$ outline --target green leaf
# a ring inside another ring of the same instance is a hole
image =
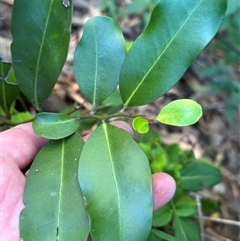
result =
[[[201,160],[196,160],[184,166],[182,170],[181,171],[181,186],[186,190],[194,191],[198,191],[202,189],[204,187],[211,187],[221,182],[222,178],[221,172],[220,172],[219,168],[216,167],[207,161],[200,159]]]
[[[33,122],[33,128],[35,133],[40,136],[50,139],[60,139],[68,136],[74,133],[78,129],[80,122],[74,117],[69,116],[65,114],[51,113],[47,113],[43,112],[36,116]]]
[[[11,122],[20,123],[28,121],[33,119],[33,115],[28,111],[24,111],[26,112],[21,112],[11,115]]]
[[[162,231],[156,229],[152,229],[148,239],[147,241],[180,241],[177,238],[170,235]]]
[[[83,149],[80,159],[79,174],[79,180],[85,201],[86,211],[90,218],[90,232],[93,240],[104,241],[108,240],[121,241],[129,240],[134,241],[145,241],[150,234],[153,208],[152,185],[152,179],[148,160],[139,146],[126,131],[111,125],[104,123],[94,131],[86,142]]]
[[[11,67],[11,63],[5,62],[2,61],[1,56],[0,59],[0,80],[4,80],[8,77]]]
[[[93,106],[94,107],[98,106],[103,101],[114,91],[118,84],[120,71],[125,54],[125,41],[121,30],[118,24],[113,19],[106,17],[98,16],[91,19],[85,24],[82,37],[76,49],[74,56],[74,72],[82,93]]]
[[[192,219],[186,218],[180,218],[179,221],[180,219],[183,228],[189,240],[194,241],[201,241],[201,239],[199,225],[191,220]]]
[[[138,143],[141,148],[149,160],[153,159],[152,158],[152,153],[151,146],[150,146],[148,142],[148,144],[142,143]]]
[[[169,162],[172,163],[179,164],[179,155],[181,150],[180,149],[179,144],[173,143],[174,144],[170,144],[165,147],[165,151],[166,151]]]
[[[138,117],[134,118],[134,119],[132,123],[132,127],[133,125],[134,130],[142,134],[147,133],[149,130],[149,124],[147,120],[145,118],[141,117]]]
[[[102,107],[98,113],[100,112],[101,113],[103,112],[104,114],[111,113],[119,112],[121,109],[123,104],[122,101],[119,91],[116,88],[109,97],[102,102]]]
[[[173,210],[173,224],[174,236],[179,240],[183,241],[187,241],[187,238],[181,222],[181,220],[178,216],[175,209],[174,205],[172,202]]]
[[[195,123],[199,120],[202,115],[202,109],[200,105],[194,101],[189,99],[179,99],[181,100],[176,100],[171,102],[163,108],[156,118],[155,117],[156,120],[165,124],[177,126],[184,126],[191,125]]]
[[[126,43],[126,51],[127,53],[130,49],[133,43],[132,41],[129,42],[128,40]]]
[[[175,208],[176,212],[179,217],[188,217],[193,216],[197,214],[197,208],[195,200],[188,196],[181,196],[175,203]]]
[[[27,179],[24,196],[24,202],[26,206],[21,213],[20,220],[20,232],[22,240],[36,240],[40,241],[53,240],[57,240],[86,241],[89,231],[89,227],[88,218],[84,208],[84,203],[82,194],[79,185],[77,176],[78,162],[81,150],[84,143],[81,137],[76,133],[70,137],[60,140],[51,141],[44,146],[38,154],[33,162],[29,173]]]
[[[120,76],[120,91],[124,104],[125,108],[127,107],[147,104],[155,100],[167,92],[181,77],[197,56],[213,37],[216,33],[223,19],[227,6],[227,0],[187,0],[183,1],[167,0],[160,0],[156,6],[152,14],[149,24],[145,30],[133,44],[126,57],[123,64]]]
[[[152,173],[161,172],[166,165],[167,165],[168,161],[166,157],[166,155],[162,154],[157,154],[154,159],[151,163],[150,167],[151,166]]]
[[[58,1],[54,0],[33,0],[30,5],[28,0],[16,0],[14,3],[12,17],[12,23],[11,27],[13,38],[13,42],[11,48],[13,62],[13,66],[20,88],[26,96],[37,109],[41,109],[40,106],[48,97],[50,95],[65,62],[67,56],[70,37],[72,10],[72,7],[65,8],[61,0]]]
[[[172,207],[168,204],[164,206],[157,211],[155,213],[154,211],[152,224],[154,227],[162,227],[166,225],[172,220],[173,214],[171,208]]]
[[[210,196],[209,198],[201,198],[201,207],[203,212],[205,213],[213,212],[217,211],[216,212],[220,211],[221,206],[222,204],[221,200],[212,200]]]
[[[0,105],[3,109],[5,112],[9,114],[10,110],[10,108],[20,93],[20,90],[18,85],[16,85],[16,79],[13,69],[9,69],[6,73],[3,69],[3,71],[1,71],[2,76],[4,80],[5,81],[0,81]],[[3,77],[4,76],[6,77]]]

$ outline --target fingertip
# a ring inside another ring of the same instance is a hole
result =
[[[112,124],[110,125],[113,125],[117,127],[121,128],[125,130],[133,136],[134,135],[134,131],[133,130],[129,124],[123,121],[114,121],[110,123]]]
[[[163,206],[172,199],[175,193],[176,188],[176,184],[174,178],[169,175],[165,173],[156,173],[152,175],[153,181],[153,186],[154,206],[154,212]]]

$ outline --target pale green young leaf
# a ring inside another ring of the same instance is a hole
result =
[[[191,125],[195,123],[199,120],[202,115],[202,108],[199,104],[192,100],[188,99],[179,99],[181,100],[176,100],[171,102],[168,104],[163,108],[155,119],[155,120],[165,124],[177,126],[186,126]]]
[[[144,134],[148,132],[149,130],[149,124],[147,120],[145,118],[141,117],[136,117],[132,122],[132,126],[134,129],[136,131],[142,134]]]
[[[11,116],[11,122],[16,123],[20,123],[32,120],[35,117],[28,111],[23,111],[25,112],[13,113]]]

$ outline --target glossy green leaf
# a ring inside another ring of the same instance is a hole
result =
[[[0,80],[0,105],[7,114],[8,112],[9,114],[11,105],[12,105],[20,93],[20,90],[18,85],[16,85],[16,78],[13,69],[6,69],[0,72],[3,78],[3,81]]]
[[[172,220],[173,214],[171,208],[170,204],[166,205],[159,209],[158,211],[154,212],[153,217],[152,225],[155,227],[162,227],[166,225]]]
[[[180,218],[179,221],[180,219],[183,228],[189,240],[194,241],[201,241],[200,231],[199,226],[199,224],[192,221],[191,219],[187,218]]]
[[[80,187],[78,182],[77,173],[80,153],[84,143],[81,137],[77,133],[69,137],[61,140],[49,141],[40,151],[33,162],[29,173],[27,179],[24,196],[24,202],[26,206],[21,213],[20,218],[20,230],[21,240],[26,241],[66,240],[77,241],[86,241],[89,231],[89,227],[88,218],[84,208],[84,202]]]
[[[155,119],[157,121],[161,122],[165,124],[177,126],[186,126],[191,125],[195,123],[201,118],[202,114],[202,108],[199,104],[192,100],[188,99],[179,99],[181,100],[176,100],[171,102],[168,104],[163,108]]]
[[[120,76],[120,91],[125,107],[148,104],[161,96],[169,90],[181,77],[197,56],[213,37],[216,33],[223,19],[227,5],[227,0],[187,0],[183,1],[167,0],[160,0],[156,6],[152,14],[149,24],[145,30],[133,44],[126,57],[123,64]]]
[[[98,16],[91,19],[85,24],[82,37],[76,49],[74,56],[74,70],[77,81],[83,94],[94,107],[98,106],[103,101],[114,91],[118,84],[120,71],[125,54],[125,41],[121,30],[118,24],[113,19],[106,17]]]
[[[202,190],[203,187],[211,187],[221,182],[222,178],[222,176],[220,170],[209,162],[202,159],[201,160],[197,160],[193,161],[186,165],[185,165],[181,171],[181,184],[184,189],[192,191],[197,191]]]
[[[13,62],[13,66],[20,88],[26,96],[37,109],[41,109],[41,104],[46,100],[51,93],[65,62],[67,56],[70,37],[72,9],[72,6],[67,8],[63,5],[61,0],[58,1],[54,0],[33,0],[30,2],[27,0],[15,0],[13,8],[11,29],[13,37],[13,42],[11,48]]]
[[[68,136],[74,133],[78,129],[80,122],[74,117],[68,116],[70,115],[55,113],[47,113],[43,112],[36,115],[36,116],[33,122],[33,129],[36,134],[43,137],[50,139],[60,139]]]
[[[93,240],[100,241],[112,240],[117,241],[124,241],[128,240],[135,241],[145,241],[150,233],[153,207],[152,188],[152,179],[148,160],[139,146],[126,131],[111,125],[104,123],[93,132],[85,144],[80,158],[79,173],[79,180],[86,206],[86,211],[90,218],[90,232]]]
[[[147,120],[145,118],[141,117],[138,117],[134,118],[134,119],[132,123],[132,127],[133,125],[134,130],[142,134],[147,133],[149,130],[149,124]]]
[[[196,201],[191,198],[192,197],[186,196],[181,196],[175,203],[175,208],[176,212],[179,217],[188,217],[192,216],[197,215],[197,210]]]

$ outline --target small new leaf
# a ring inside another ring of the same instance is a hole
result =
[[[192,100],[188,99],[180,99],[182,100],[177,100],[173,101],[164,107],[155,119],[155,120],[165,124],[176,126],[186,126],[191,125],[195,123],[199,120],[202,115],[202,108],[199,104]]]
[[[132,125],[135,131],[140,132],[138,133],[144,134],[148,132],[149,130],[149,124],[147,120],[145,118],[141,117],[137,117],[133,120]]]
[[[78,129],[79,125],[79,121],[75,118],[64,114],[52,113],[43,113],[45,112],[38,114],[35,118],[33,122],[33,128],[35,133],[40,136],[50,139],[60,139],[69,136],[75,132]]]

